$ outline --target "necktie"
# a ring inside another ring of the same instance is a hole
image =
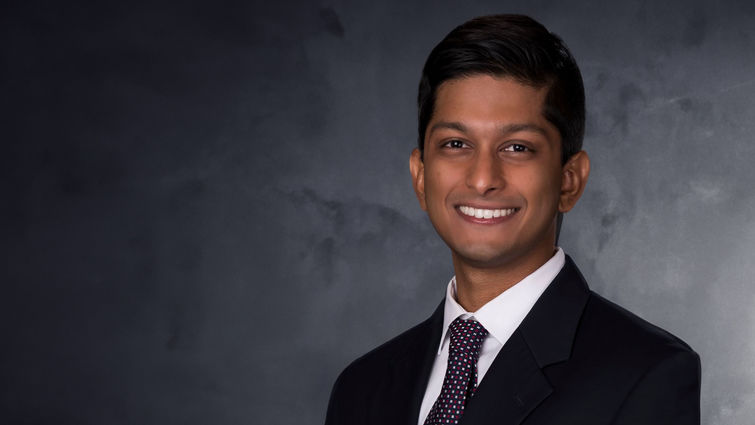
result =
[[[449,325],[450,340],[449,353],[447,368],[442,386],[441,392],[430,411],[424,425],[457,424],[462,415],[467,402],[472,396],[476,388],[477,376],[477,362],[481,345],[488,333],[486,329],[475,320],[464,320],[458,318]]]

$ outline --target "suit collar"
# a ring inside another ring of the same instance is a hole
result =
[[[492,338],[498,341],[500,345],[504,344],[518,327],[540,297],[562,269],[565,263],[565,255],[562,249],[558,248],[556,252],[549,260],[516,284],[489,301],[473,313],[468,312],[455,300],[456,294],[456,287],[455,276],[447,287],[444,309],[444,319],[441,338],[438,345],[438,354],[450,342],[447,334],[450,323],[458,317],[468,318],[472,317],[484,326]]]
[[[480,384],[473,398],[468,403],[459,424],[489,425],[504,423],[514,425],[519,424],[552,393],[553,389],[542,368],[568,359],[581,315],[589,297],[589,291],[583,278],[571,259],[567,256],[564,266],[501,350]]]
[[[581,315],[589,297],[589,290],[584,278],[570,257],[566,256],[565,265],[537,302],[522,323],[519,329],[540,368],[568,359]]]

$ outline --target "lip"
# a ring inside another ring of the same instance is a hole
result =
[[[518,207],[488,207],[466,204],[458,205],[454,208],[459,216],[466,221],[472,223],[489,225],[502,223],[511,219],[522,209]],[[501,215],[497,217],[493,216],[486,218],[485,216],[481,217],[469,215],[462,212],[462,208],[473,208],[476,210],[486,210],[487,215],[495,215],[500,213]]]

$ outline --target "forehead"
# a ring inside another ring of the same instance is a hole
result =
[[[509,77],[497,77],[489,75],[475,75],[467,77],[449,80],[441,84],[436,93],[436,99],[432,121],[445,118],[449,115],[471,119],[494,118],[501,120],[519,120],[523,119],[545,121],[543,109],[548,91],[548,86],[538,87],[523,84]]]

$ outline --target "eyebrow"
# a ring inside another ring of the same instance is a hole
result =
[[[525,131],[535,132],[547,137],[548,135],[544,128],[534,123],[513,123],[505,125],[499,127],[499,131],[503,134],[508,134]],[[469,129],[463,124],[459,122],[454,122],[440,121],[432,126],[428,134],[432,134],[435,130],[442,129],[450,129],[459,131],[463,133],[468,133]]]

